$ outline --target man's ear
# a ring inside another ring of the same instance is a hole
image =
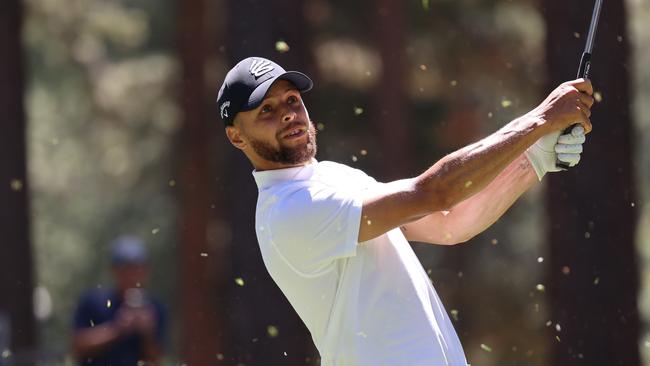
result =
[[[228,138],[231,144],[235,147],[241,150],[244,150],[247,145],[247,143],[242,137],[241,132],[239,128],[235,126],[226,126],[225,131]]]

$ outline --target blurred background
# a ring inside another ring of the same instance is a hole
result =
[[[4,0],[0,10],[0,365],[75,365],[70,350],[73,314],[79,296],[87,289],[110,286],[108,244],[115,236],[129,233],[143,238],[152,257],[150,291],[167,305],[169,325],[164,365],[320,365],[308,332],[263,267],[253,227],[257,190],[246,158],[227,143],[214,101],[226,71],[243,57],[262,56],[311,76],[316,85],[304,98],[319,131],[319,160],[332,160],[360,168],[381,181],[417,175],[447,153],[476,140],[536,106],[557,84],[575,77],[594,2],[585,0],[442,0],[376,1],[294,0]],[[452,318],[471,365],[650,365],[650,80],[650,2],[644,0],[604,1],[591,70],[597,101],[581,165],[567,172],[551,175],[525,195],[490,229],[467,243],[449,248],[412,243]]]

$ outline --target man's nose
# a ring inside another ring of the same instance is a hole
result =
[[[293,121],[296,117],[296,113],[290,109],[287,109],[284,114],[283,117],[283,122],[289,122]]]

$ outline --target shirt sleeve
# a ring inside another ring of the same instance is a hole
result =
[[[356,255],[356,251],[362,208],[362,198],[341,191],[325,185],[316,185],[299,188],[288,194],[276,204],[269,217],[269,227],[273,243],[282,256],[298,269],[313,271],[328,265],[335,260]]]

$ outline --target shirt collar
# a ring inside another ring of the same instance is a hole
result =
[[[318,163],[316,159],[312,158],[310,162],[304,165],[300,166],[282,169],[259,171],[254,170],[252,173],[253,175],[259,190],[265,189],[280,182],[304,180],[311,178]]]

